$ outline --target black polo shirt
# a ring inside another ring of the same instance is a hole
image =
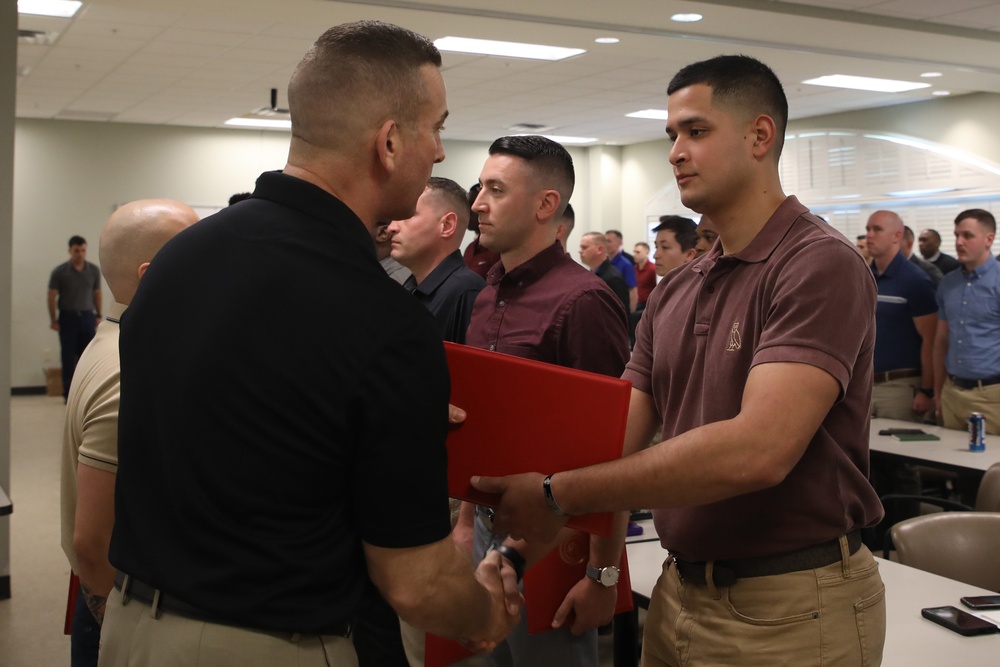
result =
[[[611,261],[606,259],[594,272],[600,278],[605,281],[622,303],[628,313],[630,305],[629,288],[623,275]]]
[[[476,297],[486,284],[485,280],[466,266],[461,253],[456,250],[435,267],[418,286],[412,275],[404,284],[414,295],[434,316],[438,322],[443,340],[451,342],[465,344],[466,333]]]
[[[449,534],[445,446],[449,384],[443,349],[433,317],[380,268],[368,230],[342,202],[312,184],[274,171],[260,176],[253,198],[223,210],[176,235],[154,259],[121,323],[121,396],[116,518],[110,553],[112,565],[134,577],[240,626],[297,632],[320,632],[350,618],[368,580],[361,541],[392,549],[440,541]]]

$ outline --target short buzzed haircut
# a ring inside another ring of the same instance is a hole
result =
[[[668,96],[679,90],[702,83],[712,88],[712,105],[728,108],[748,116],[766,115],[772,118],[776,127],[773,152],[776,162],[782,150],[788,115],[788,103],[780,81],[768,66],[756,59],[745,55],[722,55],[711,59],[694,63],[682,68],[671,80],[667,89]]]
[[[562,216],[572,194],[575,184],[575,172],[572,158],[566,149],[561,144],[540,135],[527,135],[523,136],[507,136],[499,138],[492,143],[489,149],[489,155],[510,155],[526,160],[539,178],[537,183],[540,188],[558,190],[561,199],[559,208],[555,213],[556,220]]]
[[[616,237],[618,241],[623,241],[623,237],[622,233],[618,230],[614,229],[610,229],[605,232],[606,235]]]
[[[989,233],[996,234],[996,221],[994,216],[990,212],[983,209],[969,209],[959,213],[955,220],[956,225],[966,218],[972,218],[978,221],[983,227],[987,229]]]
[[[587,232],[582,235],[583,239],[589,238],[600,244],[602,246],[606,248],[607,244],[607,239],[604,233],[598,232]]]
[[[477,234],[479,233],[479,222],[478,215],[472,208],[482,188],[481,184],[476,182],[469,188],[467,200],[469,209],[469,217],[468,230]]]
[[[644,241],[640,241],[636,243],[635,242],[635,246],[641,246],[645,248],[648,251],[650,248],[649,244]]]
[[[914,241],[915,237],[913,230],[908,226],[904,225],[903,233],[903,237],[907,242],[911,243]]]
[[[86,245],[86,241],[84,237],[78,235],[70,236],[68,243],[68,247],[72,247],[78,245]]]
[[[859,234],[856,236],[856,240],[865,240],[867,239],[867,235],[865,234]]]
[[[562,215],[562,221],[564,222],[566,229],[566,238],[568,239],[575,227],[575,212],[571,204],[567,203]]]
[[[334,26],[319,37],[294,70],[288,88],[288,100],[293,136],[320,148],[345,150],[351,148],[369,127],[376,127],[390,118],[403,125],[414,123],[428,91],[418,70],[425,65],[441,66],[441,54],[430,40],[407,29],[377,21],[361,21]]]
[[[656,232],[663,231],[670,231],[674,233],[675,239],[683,252],[693,249],[697,241],[697,225],[692,219],[681,216],[673,215],[665,215],[660,217],[660,221],[658,225],[654,227],[652,231]]]
[[[459,228],[463,233],[468,228],[470,207],[468,199],[469,195],[463,187],[451,179],[440,177],[431,177],[428,182],[427,189],[431,190],[437,198],[444,202],[448,210],[456,213]]]
[[[922,230],[933,236],[939,245],[943,241],[939,233],[936,229],[930,228],[926,228],[928,229]],[[959,218],[956,223],[962,219],[963,218]]]

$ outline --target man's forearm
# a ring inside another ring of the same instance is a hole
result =
[[[86,585],[81,582],[80,589],[80,593],[83,597],[89,610],[99,625],[103,624],[103,620],[106,607],[107,595],[99,595],[92,592]]]

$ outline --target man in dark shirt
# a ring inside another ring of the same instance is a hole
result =
[[[354,610],[372,582],[403,618],[416,626],[491,649],[518,617],[515,573],[493,553],[477,571],[450,537],[445,442],[448,425],[448,374],[437,326],[428,311],[391,280],[377,263],[371,235],[377,221],[410,217],[435,163],[445,159],[439,133],[448,114],[439,52],[428,39],[394,25],[366,21],[338,26],[323,34],[298,65],[288,87],[293,132],[286,167],[260,176],[252,198],[221,211],[173,238],[150,265],[121,324],[121,401],[119,417],[119,461],[110,562],[121,572],[108,602],[101,648],[102,665],[356,665],[349,636]],[[281,317],[247,319],[263,300],[283,303]]]
[[[944,275],[961,267],[962,263],[953,256],[940,252],[940,248],[942,240],[938,231],[934,229],[929,228],[921,231],[917,239],[920,255],[928,262],[936,266]]]
[[[868,437],[876,292],[873,278],[850,241],[781,191],[778,163],[787,119],[787,101],[778,78],[763,63],[746,56],[722,56],[682,68],[668,85],[670,160],[684,206],[712,217],[720,241],[701,258],[669,274],[651,296],[638,329],[635,349],[624,376],[633,383],[623,460],[553,475],[531,473],[503,478],[472,478],[476,489],[504,494],[493,527],[527,539],[548,540],[570,515],[638,507],[653,507],[657,533],[669,556],[652,594],[643,634],[642,665],[878,665],[886,633],[884,588],[871,552],[860,544],[859,528],[876,524],[883,512],[868,479]],[[648,447],[659,425],[666,441]]]
[[[466,267],[458,249],[468,224],[469,210],[466,191],[455,182],[447,178],[432,177],[418,201],[415,214],[407,219],[392,222],[389,227],[392,238],[392,258],[412,271],[412,276],[403,284],[437,319],[444,340],[464,344],[469,320],[476,297],[485,285],[484,279]]]
[[[50,328],[59,333],[61,352],[61,369],[64,400],[68,395],[73,375],[80,356],[96,333],[97,320],[101,319],[102,301],[100,269],[86,260],[87,244],[82,236],[74,236],[69,239],[68,249],[70,260],[56,267],[51,273],[48,286],[47,303],[50,319]]]
[[[501,253],[501,260],[487,276],[487,286],[477,298],[466,341],[471,346],[612,376],[619,376],[629,356],[626,309],[605,283],[572,260],[555,238],[560,216],[575,186],[572,159],[563,146],[541,136],[502,137],[493,143],[479,179],[483,187],[473,207],[479,215],[483,244]],[[582,578],[566,596],[555,618],[558,629],[530,636],[524,621],[491,656],[494,665],[508,667],[597,666],[596,628],[611,621],[617,590],[590,578]],[[492,540],[487,518],[482,514],[474,518],[472,505],[465,502],[455,534],[480,557]],[[590,537],[589,565],[616,570],[623,544],[627,515],[621,515],[614,538]],[[530,566],[552,546],[505,539],[504,544],[520,552]]]
[[[623,307],[628,308],[629,302],[629,288],[620,271],[611,263],[606,250],[607,243],[605,235],[599,232],[587,232],[581,239],[579,254],[581,263],[587,267],[610,287],[622,303]]]
[[[619,270],[629,288],[629,300],[626,305],[629,312],[634,312],[638,304],[638,295],[637,282],[634,269],[635,262],[634,257],[623,250],[623,237],[620,231],[613,229],[605,231],[605,236],[607,244],[607,252],[612,264]]]
[[[935,287],[939,284],[943,276],[942,270],[913,251],[915,240],[915,236],[913,230],[908,226],[904,226],[904,230],[903,237],[900,244],[900,251],[906,259],[917,266],[927,274]]]
[[[499,259],[499,254],[481,245],[478,216],[474,211],[470,211],[468,231],[475,233],[475,238],[466,248],[463,255],[463,259],[467,267],[485,279],[486,275]],[[468,190],[468,205],[471,207],[481,187],[477,182]]]

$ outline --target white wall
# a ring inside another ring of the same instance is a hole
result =
[[[12,282],[13,305],[11,355],[12,387],[31,387],[44,385],[43,367],[60,365],[58,335],[49,329],[45,298],[50,271],[67,258],[67,240],[77,233],[88,239],[88,259],[98,265],[97,249],[100,230],[115,205],[141,198],[170,197],[196,206],[223,207],[232,193],[252,190],[257,177],[264,171],[284,167],[290,134],[278,132],[21,119],[16,121]],[[489,149],[486,143],[445,141],[446,161],[436,166],[433,174],[451,178],[466,187],[477,181]],[[592,200],[585,194],[593,181],[588,149],[570,148],[577,172],[577,191],[572,200],[580,218],[587,220]],[[617,196],[617,179],[608,196]],[[112,298],[105,284],[104,302]],[[597,197],[601,207],[604,197]]]

